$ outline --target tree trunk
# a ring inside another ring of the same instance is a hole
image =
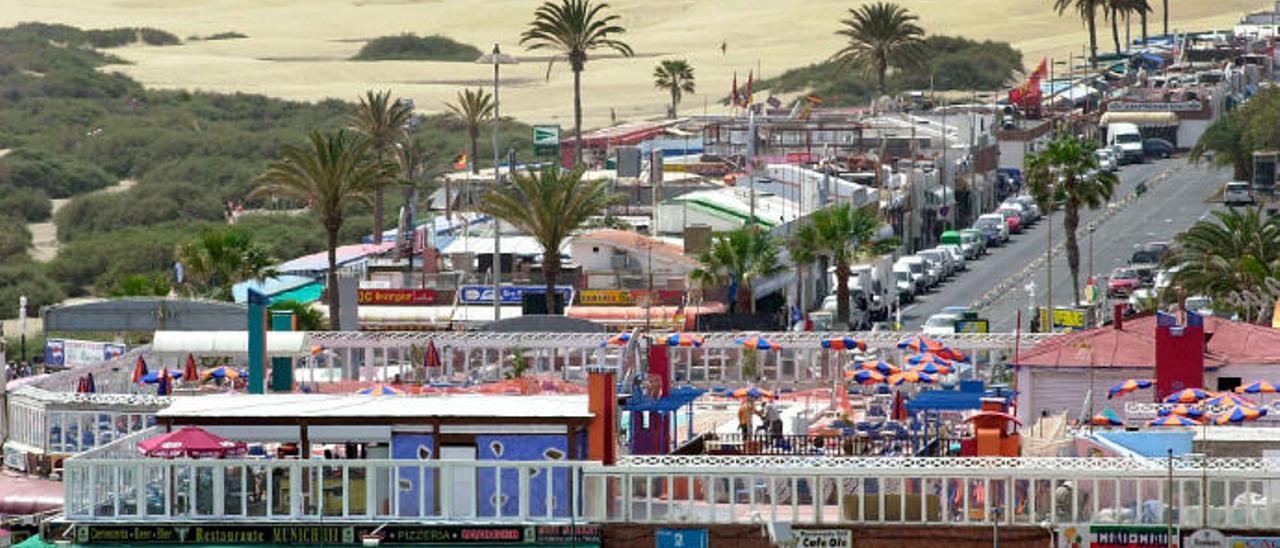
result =
[[[1242,181],[1248,181],[1252,180],[1250,173],[1250,168],[1249,157],[1238,156],[1233,159],[1233,175],[1235,180]]]
[[[451,222],[452,218],[452,207],[454,199],[452,192],[452,185],[450,177],[444,177],[445,205],[446,220]]]
[[[1140,11],[1140,20],[1142,37],[1142,41],[1144,46],[1148,43],[1148,13],[1146,9]]]
[[[677,112],[678,104],[679,100],[678,96],[677,89],[673,87],[671,91],[672,107],[671,105],[670,118],[675,119],[678,117]]]
[[[1163,7],[1162,11],[1163,19],[1163,29],[1162,34],[1166,37],[1169,33],[1169,12],[1168,7],[1169,3],[1168,0],[1163,0]]]
[[[479,127],[477,126],[470,131],[470,156],[469,161],[471,165],[471,172],[474,176],[479,174],[478,157],[478,145]]]
[[[850,266],[847,261],[837,259],[835,272],[837,277],[837,309],[836,320],[838,325],[848,326],[850,311],[848,279],[850,272]]]
[[[1096,10],[1091,9],[1086,20],[1089,34],[1090,54],[1090,63],[1091,67],[1096,68],[1097,64],[1098,51],[1096,23]]]
[[[1113,39],[1116,53],[1121,53],[1121,46],[1118,29],[1118,12],[1113,6],[1110,10],[1110,16]]]
[[[883,60],[876,61],[878,89],[880,95],[884,95],[886,92],[886,85],[887,61]]]
[[[326,226],[328,242],[327,254],[328,262],[328,292],[329,324],[330,330],[337,332],[340,328],[339,318],[340,312],[340,300],[339,296],[336,251],[338,244],[338,226]]]
[[[582,131],[581,133],[582,119],[581,90],[581,69],[574,69],[574,121],[575,133],[574,150],[575,166],[579,166],[583,164],[582,144]]]
[[[1065,231],[1065,243],[1068,264],[1070,272],[1073,290],[1073,306],[1080,301],[1079,276],[1080,256],[1076,236],[1079,220],[1079,204],[1074,199],[1068,199],[1064,205],[1064,217],[1063,224]]]
[[[557,315],[555,287],[561,270],[561,259],[557,250],[554,250],[544,251],[543,258],[543,269],[545,285],[545,299],[548,315]]]
[[[380,187],[375,190],[374,198],[373,225],[372,229],[373,233],[372,243],[377,244],[382,243],[383,224],[382,224],[384,204],[383,195],[383,189]]]

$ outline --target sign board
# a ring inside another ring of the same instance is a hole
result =
[[[602,536],[601,526],[592,524],[577,524],[573,525],[539,525],[533,531],[532,542],[550,544],[597,544],[601,542]]]
[[[586,306],[594,305],[599,306],[630,306],[640,304],[645,304],[646,297],[651,293],[647,290],[580,290],[578,294],[578,304]],[[660,305],[679,305],[683,296],[682,291],[674,290],[656,290],[652,293],[656,298],[650,304],[655,306]]]
[[[1054,328],[1071,328],[1076,330],[1085,329],[1087,325],[1087,316],[1086,311],[1069,308],[1056,308],[1054,311]],[[1040,312],[1041,325],[1047,324],[1046,316],[1047,312],[1043,307]]]
[[[263,524],[155,525],[141,524],[119,525],[82,525],[75,526],[75,539],[78,543],[145,544],[200,544],[211,545],[290,544],[302,546],[336,545],[359,545],[361,539],[377,530],[383,544],[413,544],[451,546],[462,545],[492,545],[540,543],[599,543],[601,536],[599,526],[583,525],[573,526],[461,525],[388,524],[382,527],[377,524],[341,525],[299,524]]]
[[[1107,112],[1196,112],[1201,110],[1204,106],[1198,101],[1183,101],[1181,102],[1111,102],[1107,104]]]
[[[359,289],[357,293],[357,304],[363,305],[419,306],[441,304],[448,304],[452,299],[445,299],[444,297],[451,297],[451,292],[438,292],[433,289],[418,289]]]
[[[74,367],[90,365],[118,358],[126,352],[126,346],[122,344],[65,339],[48,339],[46,343],[45,356],[45,363],[52,366]]]
[[[535,125],[533,128],[533,143],[536,156],[559,156],[560,152],[560,127],[557,125]]]
[[[793,529],[792,533],[795,544],[798,548],[852,548],[852,531],[845,529],[827,529],[823,530],[811,529]]]
[[[1215,529],[1200,529],[1191,534],[1183,541],[1182,546],[1185,548],[1229,548],[1230,544],[1228,539],[1222,532]]]
[[[459,290],[459,301],[463,304],[492,304],[494,300],[493,290],[492,286],[470,285],[463,285]],[[523,302],[523,296],[527,293],[544,294],[545,286],[501,286],[500,291],[499,302],[503,304],[518,305]],[[574,290],[569,286],[556,286],[555,292],[561,295],[565,303],[573,302]]]
[[[1260,537],[1232,536],[1230,546],[1233,548],[1280,548],[1280,537]]]
[[[1155,526],[1133,525],[1090,525],[1087,537],[1089,548],[1168,548],[1171,541],[1168,528],[1163,525]],[[1179,537],[1178,529],[1173,528],[1173,542],[1176,547]]]
[[[989,321],[985,319],[978,319],[974,320],[958,320],[955,324],[955,333],[989,333]]]
[[[656,548],[707,548],[709,545],[709,540],[708,530],[704,528],[695,529],[691,528],[667,529],[659,529],[656,533]]]

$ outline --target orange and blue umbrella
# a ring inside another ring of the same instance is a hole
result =
[[[729,397],[754,399],[767,398],[772,399],[776,398],[776,394],[771,391],[752,386],[731,390],[725,390],[724,395]]]
[[[1256,403],[1230,392],[1222,392],[1204,401],[1204,404],[1210,406],[1238,406],[1257,407]]]
[[[934,376],[921,372],[910,370],[889,376],[887,383],[896,386],[905,383],[912,383],[931,384],[938,380]]]
[[[856,364],[859,369],[872,370],[886,376],[903,372],[900,368],[883,360],[878,360],[876,361],[861,361]]]
[[[941,342],[929,337],[921,335],[915,335],[902,340],[897,345],[899,349],[909,349],[919,353],[941,351],[947,347]]]
[[[1277,389],[1276,386],[1268,382],[1262,381],[1258,381],[1247,385],[1237,387],[1235,392],[1242,393],[1248,393],[1252,394],[1263,393],[1276,393]]]
[[[1236,406],[1230,410],[1217,416],[1214,422],[1219,425],[1236,424],[1256,420],[1266,415],[1266,409],[1246,406]]]
[[[1147,426],[1157,427],[1180,426],[1199,426],[1203,423],[1193,419],[1179,415],[1171,414],[1164,417],[1161,417],[1149,422]]]
[[[1090,418],[1093,425],[1104,426],[1123,426],[1124,422],[1113,409],[1108,408]]]
[[[1174,393],[1165,398],[1164,403],[1198,403],[1210,397],[1210,394],[1199,388],[1187,388]]]
[[[737,343],[747,348],[758,350],[778,350],[781,348],[777,343],[763,337],[757,336],[752,336],[750,337],[740,338],[736,340]]]
[[[703,337],[694,334],[686,333],[674,333],[659,340],[661,345],[676,347],[701,347],[704,343]]]
[[[931,375],[947,375],[953,372],[952,368],[948,366],[935,364],[936,363],[925,363],[927,364],[917,366],[910,368],[910,371],[925,373]]]
[[[1158,416],[1178,415],[1195,419],[1200,419],[1206,414],[1202,409],[1184,404],[1179,404],[1169,408],[1163,408],[1158,411]]]
[[[854,350],[865,351],[867,347],[866,343],[850,337],[838,337],[836,338],[827,338],[821,340],[821,347],[826,349],[839,350]]]
[[[1128,379],[1114,386],[1109,389],[1107,398],[1109,399],[1122,396],[1140,389],[1144,389],[1149,388],[1153,385],[1152,381],[1144,379]]]
[[[860,384],[867,385],[873,385],[886,382],[886,376],[874,370],[862,369],[860,370],[846,372],[845,376]]]
[[[228,378],[232,380],[236,380],[244,376],[242,372],[221,365],[220,367],[206,371],[201,374],[201,379],[203,380]]]
[[[613,337],[608,338],[605,344],[611,346],[624,346],[632,340],[632,336],[630,332],[624,332],[611,336]]]
[[[905,360],[906,364],[915,365],[934,364],[948,367],[952,366],[953,362],[947,358],[940,355],[929,352],[922,352],[907,357]]]
[[[405,393],[391,386],[383,384],[379,384],[359,390],[355,393],[362,395],[376,395],[380,396],[387,395],[401,395]]]

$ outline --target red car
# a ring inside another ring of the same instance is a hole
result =
[[[1022,232],[1021,215],[1017,209],[1011,208],[1000,208],[997,212],[1004,217],[1010,233],[1016,234]]]
[[[1127,267],[1119,267],[1113,271],[1108,281],[1108,296],[1113,297],[1128,295],[1140,287],[1141,281],[1138,273],[1135,269]]]

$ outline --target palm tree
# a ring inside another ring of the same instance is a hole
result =
[[[1106,0],[1106,15],[1110,20],[1114,44],[1116,53],[1120,53],[1122,50],[1118,29],[1119,21],[1127,9],[1128,4],[1128,0]]]
[[[899,5],[887,2],[877,2],[849,10],[850,17],[841,22],[844,27],[835,32],[847,41],[845,46],[835,53],[831,58],[849,66],[861,66],[867,74],[876,76],[880,94],[886,93],[885,77],[890,64],[922,66],[924,62],[922,50],[924,30],[914,23],[919,19]]]
[[[1071,9],[1075,10],[1086,24],[1089,33],[1090,55],[1090,62],[1092,66],[1096,66],[1098,53],[1096,22],[1096,16],[1099,9],[1105,9],[1107,0],[1054,0],[1054,9],[1060,15]]]
[[[837,302],[836,321],[847,325],[850,315],[850,309],[848,279],[853,265],[867,259],[892,252],[898,245],[896,239],[879,239],[880,231],[884,223],[878,217],[873,207],[854,208],[850,203],[842,203],[815,211],[806,223],[800,227],[792,240],[792,246],[808,250],[807,255],[826,256],[834,267],[837,280],[836,294]]]
[[[392,99],[390,91],[376,92],[370,90],[360,100],[356,113],[350,120],[350,127],[364,135],[371,143],[373,151],[384,159],[390,159],[394,154],[395,144],[403,139],[413,114],[412,109],[408,104],[398,99]],[[374,188],[373,210],[373,242],[378,243],[382,242],[383,222],[383,188]]]
[[[472,173],[479,174],[478,139],[480,135],[481,124],[493,117],[494,107],[492,95],[482,88],[458,90],[455,102],[446,104],[447,108],[452,112],[453,116],[465,125],[470,139],[470,157]]]
[[[536,172],[531,170],[523,174],[515,174],[510,185],[492,189],[482,197],[478,210],[514,226],[533,237],[543,249],[542,267],[545,281],[547,310],[552,314],[556,309],[554,288],[561,270],[560,250],[566,239],[590,217],[598,214],[603,210],[622,201],[625,197],[610,193],[608,181],[602,180],[583,180],[584,167],[563,171],[553,164]]]
[[[1140,15],[1141,33],[1144,48],[1148,41],[1148,16],[1153,10],[1148,0],[1129,0],[1132,11],[1136,11]]]
[[[594,3],[590,0],[560,0],[559,4],[548,0],[534,12],[534,18],[522,35],[520,43],[531,49],[546,49],[553,50],[566,57],[574,76],[574,125],[575,131],[574,152],[576,164],[582,164],[581,137],[582,133],[581,76],[590,52],[601,49],[611,49],[626,57],[631,57],[635,54],[629,45],[615,38],[625,32],[625,28],[617,24],[620,16],[603,14],[609,6],[607,2]],[[547,70],[549,76],[551,63]]]
[[[1113,173],[1098,169],[1097,142],[1084,141],[1068,136],[1051,141],[1043,152],[1030,156],[1026,161],[1026,180],[1032,196],[1044,211],[1051,212],[1061,205],[1064,212],[1063,223],[1068,263],[1072,279],[1074,302],[1080,301],[1079,276],[1079,251],[1076,237],[1079,221],[1079,209],[1083,206],[1094,210],[1106,203],[1111,197],[1119,180]]]
[[[674,120],[678,115],[678,106],[684,93],[695,94],[695,84],[694,69],[687,61],[683,60],[663,60],[656,66],[653,74],[656,88],[666,90],[670,93],[671,101],[670,117]]]
[[[1197,221],[1186,231],[1177,236],[1176,252],[1170,261],[1181,265],[1172,282],[1191,294],[1208,296],[1213,300],[1215,309],[1238,313],[1248,321],[1268,320],[1272,317],[1268,311],[1278,297],[1270,280],[1280,278],[1280,216],[1266,215],[1258,208],[1213,211],[1213,219]]]
[[[755,226],[748,225],[729,232],[717,234],[710,247],[697,257],[702,266],[692,271],[691,278],[705,288],[715,286],[729,286],[729,306],[731,311],[744,308],[740,303],[746,302],[744,313],[755,313],[755,300],[752,290],[755,280],[776,275],[784,271],[785,267],[780,258],[780,245],[778,240]],[[740,290],[748,294],[746,299],[738,299]]]
[[[254,241],[251,234],[242,229],[227,227],[202,230],[195,239],[179,247],[176,258],[184,266],[185,280],[194,296],[218,300],[229,300],[233,284],[252,279],[260,280],[277,275],[277,271],[271,266],[275,261],[263,246]]]
[[[1234,180],[1249,180],[1252,160],[1252,147],[1246,134],[1247,124],[1241,113],[1243,109],[1237,109],[1227,113],[1212,123],[1200,137],[1189,153],[1189,159],[1196,162],[1209,155],[1213,166],[1232,166]]]
[[[375,151],[372,140],[340,129],[333,133],[311,132],[308,146],[284,146],[279,159],[272,162],[259,178],[261,185],[250,194],[250,198],[267,195],[276,195],[311,203],[327,233],[329,319],[331,329],[338,329],[340,312],[336,252],[339,231],[344,221],[344,208],[354,201],[370,202],[373,193],[398,177],[398,167]]]
[[[1169,19],[1168,0],[1163,0],[1162,5],[1163,26],[1162,35],[1167,36],[1169,33]]]

